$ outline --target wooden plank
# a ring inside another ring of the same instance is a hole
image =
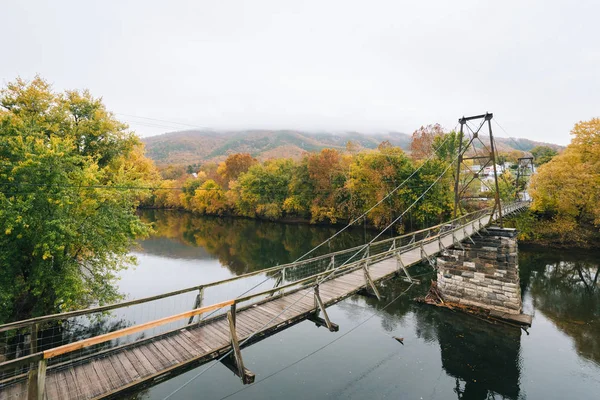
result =
[[[282,320],[286,320],[292,318],[298,314],[290,308],[285,306],[282,302],[269,302],[269,303],[265,303],[261,305],[261,306],[266,308],[276,313]]]
[[[164,339],[160,339],[153,342],[154,347],[159,351],[161,355],[165,357],[168,362],[168,365],[173,365],[179,363],[179,360],[174,349],[170,349],[168,345]]]
[[[113,362],[121,364],[126,373],[128,377],[130,382],[138,380],[141,376],[135,367],[131,362],[127,356],[126,352],[128,352],[127,350],[111,356],[111,359],[113,359]]]
[[[222,332],[228,336],[230,342],[231,340],[229,329],[229,324],[227,320],[221,320],[212,325],[216,328],[221,332]],[[247,336],[251,334],[252,334],[253,331],[244,329],[245,330],[241,330],[240,327],[236,327],[236,334],[238,334],[242,333],[243,336]]]
[[[326,284],[323,284],[318,288],[322,296],[324,295],[331,298],[345,297],[352,291],[356,290],[356,287],[347,288],[341,286],[341,283],[337,285],[334,283],[330,283]]]
[[[199,331],[197,337],[193,335],[191,331],[187,329],[183,329],[181,332],[184,338],[196,348],[199,355],[200,354],[211,352],[211,348],[206,344],[204,342],[201,337]]]
[[[50,373],[47,375],[46,382],[46,398],[50,400],[55,399],[59,399],[60,397],[59,396],[58,389],[56,385],[56,376],[54,373]],[[6,399],[4,398],[6,397],[2,397],[2,391],[0,391],[0,400]]]
[[[225,344],[229,343],[229,333],[224,333],[215,328],[212,324],[208,324],[202,327],[209,334],[208,338],[212,339],[211,347],[214,349],[221,347]]]
[[[8,384],[2,387],[0,391],[0,399],[5,400],[12,400],[18,398],[26,398],[28,394],[27,391],[27,380],[21,381]]]
[[[182,346],[174,340],[175,335],[171,336],[168,336],[163,339],[162,343],[171,353],[176,352],[176,354],[172,354],[179,360],[177,361],[182,362],[191,358],[192,358],[193,351],[191,352],[187,350],[187,347]]]
[[[268,314],[262,313],[254,309],[245,313],[245,318],[251,319],[256,325],[258,325],[261,331],[268,328],[271,325],[276,324],[273,322],[269,323],[271,316]]]
[[[186,341],[183,334],[178,334],[167,338],[171,345],[179,350],[181,358],[185,360],[192,358],[200,353],[196,349],[190,344]]]
[[[151,361],[147,358],[143,352],[140,347],[134,347],[128,355],[129,359],[136,368],[136,369],[142,376],[149,375],[160,370],[160,368],[157,369]],[[130,355],[136,358],[134,361]],[[140,371],[141,369],[145,372]],[[141,367],[139,370],[138,367]]]
[[[273,322],[285,322],[285,319],[279,316],[279,312],[270,309],[265,306],[269,303],[265,303],[255,308],[269,314],[270,316],[269,320]]]
[[[261,330],[262,326],[258,324],[251,319],[245,315],[239,314],[236,318],[236,328],[238,331],[238,336],[242,337],[250,335],[256,331]]]
[[[89,372],[87,376],[91,378],[92,371],[95,374],[94,378],[101,388],[100,394],[108,392],[112,389],[112,386],[105,370],[101,364],[98,360],[91,360],[91,362],[87,364],[88,368],[85,372]]]
[[[291,298],[287,297],[289,296],[285,296],[280,299],[280,300],[286,307],[290,307],[290,309],[294,311],[297,314],[302,314],[311,311],[308,307],[304,306],[298,302],[296,302]]]
[[[109,356],[108,359],[114,369],[117,376],[120,380],[120,387],[125,385],[135,380],[134,376],[138,375],[137,372],[133,371],[133,377],[125,368],[121,362],[120,358],[116,356]]]
[[[335,278],[335,281],[338,281],[350,286],[351,287],[357,288],[365,285],[366,283],[363,273],[360,277],[353,275],[344,275]]]
[[[196,329],[188,331],[199,341],[204,344],[204,346],[208,348],[207,352],[211,352],[215,349],[220,347],[224,344],[221,338],[213,333],[212,330],[207,329],[205,325]]]
[[[253,331],[259,331],[263,329],[263,325],[257,322],[248,315],[249,314],[243,313],[239,313],[237,317],[236,318],[236,324],[239,326],[247,327],[247,329],[249,329]]]
[[[82,386],[82,382],[79,382],[76,375],[73,367],[69,367],[65,372],[65,376],[69,387],[73,390],[75,390],[75,392],[76,396],[71,396],[74,397],[79,398],[83,398],[84,394],[84,392]]]
[[[309,310],[313,310],[315,308],[314,297],[312,290],[310,293],[304,294],[306,292],[300,292],[292,294],[294,295],[286,296],[294,300],[293,301],[305,307]]]
[[[44,358],[48,359],[59,355],[67,353],[93,345],[101,343],[138,332],[160,326],[185,318],[216,310],[233,304],[236,300],[229,300],[223,302],[185,312],[171,316],[126,328],[87,339],[50,349],[43,352]]]
[[[73,367],[73,371],[82,393],[85,398],[89,398],[93,397],[92,383],[87,376],[82,366],[81,365],[77,365]],[[57,398],[62,398],[61,396]]]
[[[56,386],[58,394],[58,399],[67,399],[75,396],[70,396],[70,392],[64,371],[55,371],[54,373],[56,377]]]
[[[109,382],[111,386],[111,390],[117,388],[124,386],[128,381],[124,381],[124,377],[120,376],[117,371],[114,365],[108,357],[105,357],[99,360],[98,360],[105,372]]]
[[[154,343],[150,342],[145,345],[140,347],[140,348],[144,354],[155,367],[158,372],[167,367],[173,365],[167,356],[162,353],[160,349],[156,347]]]
[[[243,337],[248,336],[253,333],[253,330],[246,325],[241,326],[234,322],[236,327],[236,331],[238,335]],[[224,321],[218,321],[214,326],[224,332],[226,331],[229,336],[229,324]]]

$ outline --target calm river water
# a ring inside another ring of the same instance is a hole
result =
[[[533,326],[528,333],[514,328],[494,325],[462,314],[415,303],[411,299],[425,293],[432,275],[430,267],[418,267],[411,272],[421,275],[422,285],[414,286],[402,297],[384,309],[389,301],[407,289],[407,283],[392,280],[382,291],[384,300],[354,296],[328,309],[329,317],[341,327],[335,334],[306,321],[242,350],[246,366],[256,374],[256,384],[247,387],[222,364],[206,364],[136,394],[138,399],[163,399],[185,384],[172,399],[359,399],[600,399],[600,258],[598,253],[579,251],[557,251],[520,245],[519,260],[525,312],[534,315]],[[120,287],[131,299],[182,288],[292,261],[336,231],[329,228],[241,220],[200,218],[181,213],[148,211],[143,217],[156,223],[156,236],[141,242],[137,253],[139,266],[122,274]],[[332,250],[362,243],[372,235],[358,229],[341,236],[332,246]],[[244,287],[231,287],[224,293],[211,294],[205,304],[240,294]],[[393,336],[404,337],[404,346],[395,340]],[[194,295],[187,300],[191,309]]]

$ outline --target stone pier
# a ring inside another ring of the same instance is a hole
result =
[[[445,301],[467,305],[487,310],[510,314],[522,314],[522,305],[519,278],[516,230],[496,227],[490,227],[485,231],[472,237],[474,243],[466,241],[460,246],[454,246],[437,258],[438,271],[437,282],[438,287]]]

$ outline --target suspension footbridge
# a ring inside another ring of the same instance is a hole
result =
[[[29,319],[0,326],[0,334],[27,332],[29,349],[15,349],[14,359],[0,363],[0,399],[24,398],[55,399],[85,399],[113,397],[143,385],[149,385],[217,358],[231,369],[246,383],[253,383],[254,375],[244,367],[242,348],[306,319],[335,332],[339,327],[327,315],[328,307],[362,290],[366,290],[379,297],[377,286],[384,280],[399,276],[408,281],[412,280],[408,268],[424,261],[431,261],[435,255],[476,235],[499,216],[499,209],[495,207],[474,212],[423,230],[353,248],[177,291],[107,306]],[[131,307],[153,307],[154,302],[182,294],[197,292],[193,309],[98,335],[90,329],[83,339],[60,345],[45,344],[36,336],[41,325],[84,319]],[[276,282],[273,288],[202,306],[204,290],[226,284],[247,281],[250,287],[258,275],[272,277]],[[502,215],[515,213],[529,206],[524,201],[501,205]],[[152,335],[146,333],[158,329],[160,333]]]

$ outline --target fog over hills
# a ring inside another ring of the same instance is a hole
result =
[[[385,132],[368,134],[355,132],[310,132],[294,130],[251,130],[229,131],[205,130],[185,130],[144,138],[147,155],[160,165],[173,164],[186,164],[223,161],[229,154],[242,153],[249,153],[260,160],[285,157],[300,159],[305,153],[319,151],[324,148],[346,149],[349,141],[357,149],[375,149],[381,142],[386,141],[409,152],[411,135],[399,132]],[[561,146],[519,138],[514,140],[496,136],[498,151],[508,151],[515,150],[528,151],[538,145],[548,145],[560,150]]]

